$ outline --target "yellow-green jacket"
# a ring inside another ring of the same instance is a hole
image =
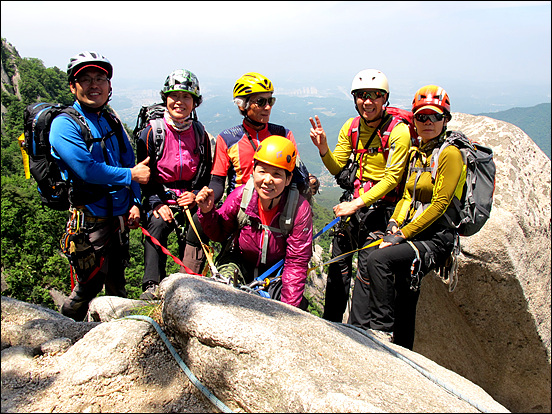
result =
[[[408,172],[408,177],[402,199],[398,202],[391,218],[397,222],[403,234],[407,239],[411,239],[437,221],[445,212],[452,217],[456,217],[456,211],[454,205],[450,203],[455,195],[460,200],[466,177],[466,167],[463,161],[461,151],[456,147],[451,145],[444,148],[440,155],[434,182],[431,174],[432,159],[438,155],[434,149],[438,143],[438,139],[433,139],[419,148],[413,147],[410,152]],[[415,186],[415,194],[413,194],[417,173],[412,167],[428,170],[419,173],[419,177]],[[411,201],[415,195],[415,204]]]
[[[405,169],[411,142],[410,134],[408,126],[401,122],[394,127],[389,136],[389,154],[386,162],[383,153],[379,152],[362,154],[362,162],[356,176],[363,182],[370,181],[378,182],[366,193],[361,187],[359,194],[366,206],[373,204],[395,188],[400,182]],[[324,164],[331,174],[336,175],[342,170],[354,149],[353,144],[348,134],[353,118],[349,118],[342,127],[340,131],[337,144],[333,152],[329,149],[322,159]],[[375,128],[368,127],[362,119],[359,126],[359,138],[358,149],[364,149]],[[381,148],[381,139],[377,133],[368,148]],[[361,155],[357,155],[358,160]]]

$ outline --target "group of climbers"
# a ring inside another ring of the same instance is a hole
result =
[[[280,261],[284,262],[277,279],[268,289],[272,298],[306,310],[304,292],[313,245],[312,195],[318,191],[320,183],[302,164],[292,130],[269,122],[275,101],[273,82],[257,72],[248,72],[236,80],[232,97],[243,119],[241,124],[224,130],[217,136],[213,155],[208,134],[195,113],[202,100],[198,78],[189,70],[177,69],[168,75],[161,90],[163,114],[141,131],[136,150],[137,164],[127,135],[107,119],[113,69],[107,58],[95,52],[84,52],[72,57],[68,66],[69,88],[76,98],[73,106],[83,117],[95,140],[89,148],[81,137],[81,127],[69,116],[58,116],[52,124],[50,139],[52,155],[74,189],[98,184],[106,190],[97,198],[72,207],[68,228],[81,220],[80,230],[93,256],[86,264],[75,266],[78,282],[60,311],[66,315],[82,321],[90,302],[105,285],[107,294],[126,297],[124,271],[128,257],[128,230],[143,224],[146,234],[144,254],[143,299],[158,299],[157,287],[165,276],[166,258],[163,248],[171,232],[177,230],[182,271],[201,275],[211,252],[205,248],[211,241],[222,244],[216,262],[220,272],[235,283],[248,284]],[[390,91],[387,78],[380,70],[368,69],[355,74],[350,90],[358,116],[349,118],[341,128],[335,149],[331,151],[319,117],[310,118],[310,136],[330,174],[345,176],[349,186],[333,210],[340,219],[333,236],[332,253],[333,262],[329,266],[323,318],[340,323],[346,311],[353,272],[352,252],[358,251],[358,271],[352,294],[349,323],[411,349],[413,345],[416,307],[421,278],[431,270],[444,265],[456,245],[458,233],[452,222],[456,221],[452,198],[460,198],[466,174],[461,152],[454,146],[446,147],[432,176],[432,160],[447,135],[446,127],[451,118],[449,97],[443,89],[431,84],[417,90],[412,103],[413,125],[417,137],[411,136],[412,125],[388,110]],[[297,189],[303,184],[309,189],[308,194]]]
[[[459,149],[453,146],[446,147],[433,178],[431,169],[435,149],[441,146],[446,135],[446,125],[451,118],[449,97],[443,89],[435,85],[424,86],[416,92],[412,104],[414,127],[419,143],[411,138],[408,126],[403,122],[398,122],[389,130],[389,115],[386,110],[389,100],[388,80],[382,72],[370,69],[359,72],[353,80],[351,90],[360,118],[356,142],[353,142],[350,131],[354,118],[349,119],[342,127],[335,150],[329,150],[325,133],[318,117],[310,120],[312,126],[310,135],[326,167],[334,175],[343,170],[351,154],[358,163],[353,185],[354,190],[347,199],[334,207],[335,216],[342,218],[334,236],[332,247],[332,257],[337,257],[347,252],[358,250],[358,269],[352,296],[348,324],[370,331],[379,338],[412,349],[414,341],[416,308],[422,277],[432,270],[443,266],[453,251],[458,235],[454,222],[458,223],[456,211],[453,207],[453,197],[460,199],[466,175],[465,166]],[[351,280],[352,254],[330,264],[323,317],[331,321],[341,322],[346,308]],[[453,220],[445,220],[443,216],[446,211]],[[392,193],[404,185],[402,193]],[[385,133],[387,145],[382,145]]]

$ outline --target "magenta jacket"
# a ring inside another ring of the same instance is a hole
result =
[[[269,233],[267,265],[261,265],[262,228],[255,223],[260,223],[258,204],[258,193],[253,190],[250,204],[246,207],[245,212],[251,219],[253,226],[245,225],[239,233],[237,246],[246,263],[251,264],[259,268],[259,274],[261,274],[281,259],[285,259],[282,275],[282,284],[281,301],[297,307],[301,301],[306,283],[308,266],[312,253],[312,239],[313,235],[312,216],[312,210],[309,203],[304,197],[300,195],[293,228],[286,238],[282,234],[275,232]],[[224,243],[238,228],[238,212],[240,208],[244,186],[240,186],[231,192],[221,207],[217,210],[213,209],[208,214],[202,214],[198,209],[198,217],[205,233],[212,241]],[[287,191],[280,201],[278,210],[270,226],[279,228],[279,218],[283,210],[287,196]]]

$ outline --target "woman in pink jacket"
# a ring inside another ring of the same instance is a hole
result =
[[[217,259],[218,270],[225,276],[233,277],[237,269],[241,283],[249,283],[279,261],[284,258],[283,272],[280,279],[268,288],[271,298],[306,310],[308,303],[303,296],[309,263],[312,253],[312,211],[309,202],[301,195],[291,192],[292,172],[295,166],[296,150],[292,142],[285,138],[275,135],[265,138],[254,154],[254,166],[250,182],[233,190],[219,209],[214,209],[214,194],[212,189],[204,186],[195,197],[199,208],[198,217],[206,235],[213,241],[227,244]],[[288,234],[283,234],[280,220],[289,199],[290,204],[297,194],[297,203],[293,223]],[[249,201],[240,215],[243,194],[252,183],[254,188]]]

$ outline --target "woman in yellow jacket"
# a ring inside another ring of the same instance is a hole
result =
[[[447,135],[446,126],[451,117],[449,97],[443,89],[434,85],[427,85],[417,90],[412,105],[415,127],[420,139],[420,147],[411,149],[408,166],[408,178],[402,199],[398,203],[388,224],[386,233],[380,245],[372,250],[368,258],[368,275],[358,275],[354,288],[351,313],[349,323],[364,329],[368,329],[378,337],[412,349],[414,340],[416,308],[421,278],[431,270],[443,265],[452,252],[457,236],[456,230],[445,217],[445,212],[454,222],[458,218],[452,199],[461,197],[466,174],[465,167],[460,150],[452,145],[446,147],[440,155],[434,181],[432,177],[432,168],[437,152]]]

